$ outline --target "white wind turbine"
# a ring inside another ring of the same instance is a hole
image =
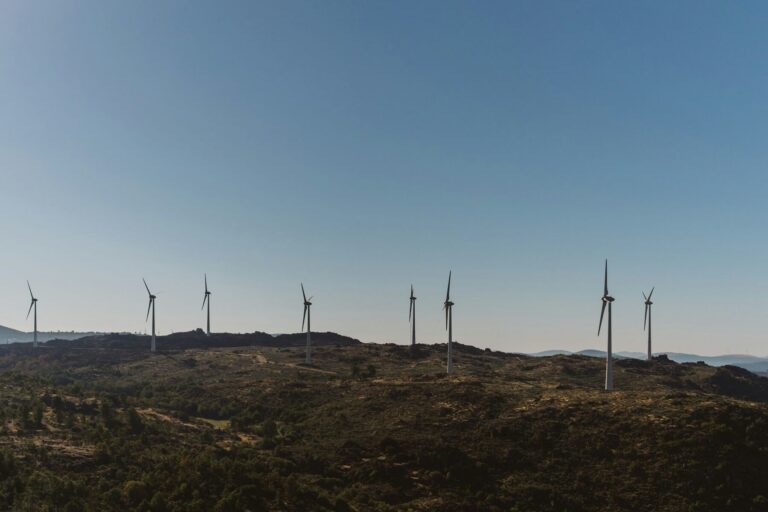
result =
[[[38,343],[38,337],[37,314],[37,305],[38,299],[34,297],[29,281],[27,281],[29,291],[31,299],[30,306],[26,318],[28,319],[31,312],[34,308],[33,323],[34,321],[34,328],[33,347],[37,349]]]
[[[453,372],[452,355],[452,308],[455,304],[450,299],[451,271],[449,271],[449,277],[446,298],[444,304],[444,308],[446,315],[446,328],[448,332],[447,357],[447,373],[450,374]]]
[[[611,307],[615,299],[609,295],[608,288],[608,281],[607,258],[605,262],[604,287],[604,293],[601,299],[602,305],[600,320],[598,331],[598,335],[599,337],[606,305],[608,309],[608,323],[607,327],[608,331],[607,337],[606,368],[605,390],[609,391],[613,390],[613,370],[612,347],[612,312]]]
[[[302,325],[302,331],[304,328],[304,324],[306,319],[307,331],[307,340],[306,347],[305,364],[312,365],[311,346],[311,311],[310,309],[312,305],[311,301],[312,297],[307,299],[304,288],[302,282],[301,286],[304,302],[304,311]]]
[[[149,319],[150,311],[152,315],[152,329],[151,348],[151,352],[155,353],[156,349],[156,343],[155,320],[155,303],[156,295],[152,294],[145,280],[143,279],[144,284],[149,296],[149,302],[146,320],[145,321]]]
[[[415,348],[416,342],[416,317],[415,308],[416,298],[414,295],[413,285],[411,285],[410,301],[409,312],[409,321],[411,324],[411,346]]]
[[[643,292],[643,296],[645,300],[644,330],[646,327],[647,322],[648,339],[647,346],[647,360],[652,360],[652,348],[651,325],[651,311],[653,303],[651,300],[651,297],[655,288],[655,286],[648,295],[647,298]]]
[[[210,321],[210,297],[211,293],[208,288],[207,283],[207,273],[204,278],[205,284],[204,301],[201,310],[206,307],[206,302],[208,307],[207,310],[207,331],[206,329],[207,336],[211,336]]]

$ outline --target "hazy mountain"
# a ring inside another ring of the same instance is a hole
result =
[[[654,353],[655,356],[661,355],[665,355],[671,360],[678,363],[692,363],[703,362],[709,365],[718,367],[727,365],[740,367],[756,373],[768,373],[768,357],[761,357],[749,355],[729,354],[714,356],[703,356],[694,354],[667,352]],[[536,357],[543,357],[557,355],[570,355],[572,354],[603,358],[607,355],[604,350],[588,349],[575,352],[560,350],[550,350],[527,354]],[[620,351],[613,354],[616,359],[637,359],[644,360],[646,356],[645,353],[637,352]]]
[[[34,333],[30,332],[25,332],[10,328],[0,325],[0,344],[27,342],[32,342],[34,338]],[[98,334],[93,332],[57,331],[55,332],[38,332],[38,341],[43,342],[56,339],[73,340],[88,336]]]
[[[8,340],[13,339],[19,339],[23,336],[26,336],[23,332],[0,325],[0,343],[4,343]]]

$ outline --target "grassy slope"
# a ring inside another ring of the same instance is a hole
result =
[[[303,368],[301,348],[244,347],[188,350],[151,356],[143,351],[51,348],[34,351],[22,347],[0,352],[3,430],[0,439],[0,492],[5,508],[24,510],[412,510],[629,511],[768,510],[765,475],[768,470],[768,381],[738,369],[656,362],[624,361],[617,363],[614,394],[602,392],[602,361],[582,356],[526,357],[458,347],[455,376],[445,376],[441,365],[444,347],[420,347],[416,354],[402,346],[362,345],[317,347],[315,368]]]

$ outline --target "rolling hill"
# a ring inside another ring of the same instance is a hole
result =
[[[764,476],[768,470],[768,380],[737,367],[675,362],[663,355],[650,362],[628,359],[616,361],[614,393],[602,391],[603,361],[582,355],[526,356],[455,345],[455,376],[444,374],[445,345],[398,346],[369,344],[332,334],[314,350],[316,365],[303,366],[302,336],[225,335],[208,338],[194,333],[158,339],[159,354],[149,355],[147,339],[116,336],[50,344],[34,350],[26,344],[0,347],[0,508],[10,510],[242,511],[396,511],[764,511],[768,506]]]

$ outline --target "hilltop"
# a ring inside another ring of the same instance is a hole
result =
[[[149,355],[147,337],[112,336],[83,340],[78,346],[56,342],[36,350],[24,344],[0,349],[0,419],[0,508],[18,510],[243,511],[247,510],[412,511],[760,511],[768,509],[764,477],[768,468],[768,380],[734,366],[716,368],[700,363],[678,364],[662,356],[650,362],[628,359],[616,361],[615,393],[603,392],[603,361],[582,355],[533,357],[455,345],[455,376],[444,374],[445,345],[374,345],[340,337],[315,348],[315,365],[303,366],[302,334],[266,338],[256,334],[198,340],[198,335],[160,338],[161,353]]]
[[[213,348],[254,346],[273,347],[294,347],[306,345],[306,333],[272,335],[259,331],[243,334],[215,333],[208,336],[201,328],[194,331],[174,333],[170,335],[157,337],[158,346],[163,350],[182,350],[196,348]],[[130,334],[118,334],[114,333],[88,336],[73,340],[67,340],[55,339],[46,344],[52,347],[81,349],[88,348],[134,349],[139,350],[149,348],[151,336]],[[343,346],[360,343],[359,340],[331,332],[312,332],[312,342],[314,346],[336,345]]]

